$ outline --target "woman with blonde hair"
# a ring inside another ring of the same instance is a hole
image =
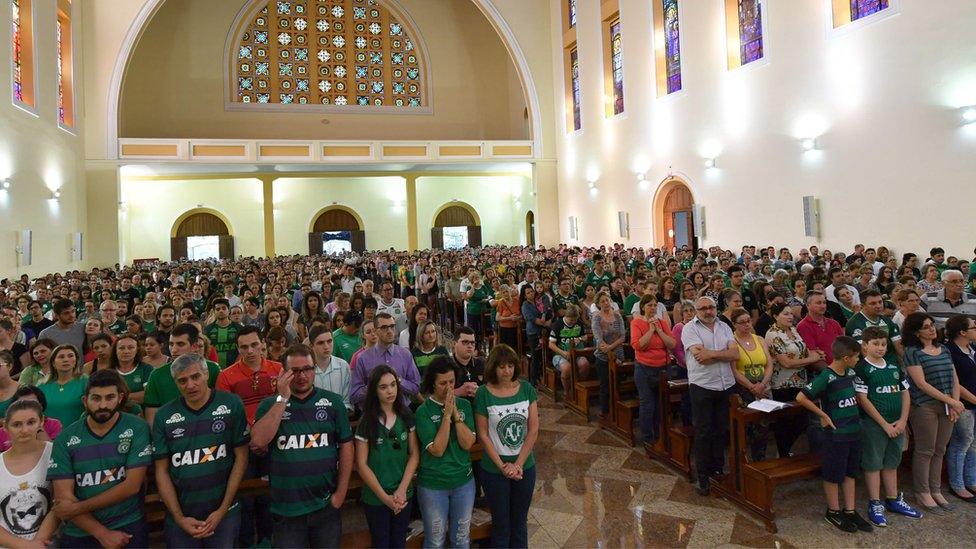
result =
[[[422,377],[426,368],[435,357],[440,356],[449,356],[448,350],[443,346],[440,331],[436,323],[430,320],[426,320],[418,324],[416,331],[416,338],[415,343],[411,351],[416,365]]]
[[[47,401],[47,415],[58,420],[64,425],[70,425],[79,419],[84,411],[82,400],[87,382],[87,376],[82,373],[78,350],[73,345],[67,344],[58,345],[52,352],[50,360],[52,373],[49,380],[39,386]]]

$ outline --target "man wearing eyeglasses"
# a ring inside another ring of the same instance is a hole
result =
[[[729,401],[735,381],[732,371],[732,362],[738,358],[738,348],[731,328],[723,322],[717,322],[717,305],[712,298],[702,296],[695,301],[696,317],[683,328],[681,337],[686,356],[695,440],[695,463],[700,495],[708,495],[711,476],[723,474],[725,462],[724,452],[728,436],[728,421]]]
[[[963,272],[953,269],[949,269],[942,272],[941,279],[943,286],[942,290],[925,294],[922,301],[928,313],[935,319],[937,328],[943,329],[946,321],[949,317],[960,314],[976,320],[976,296],[966,291]]]
[[[356,366],[353,370],[352,375],[350,398],[354,405],[361,406],[365,398],[368,381],[371,371],[377,366],[383,364],[387,365],[394,369],[397,373],[403,397],[409,399],[413,397],[419,393],[420,376],[410,351],[394,343],[396,339],[396,322],[391,314],[385,312],[376,314],[374,322],[377,339],[377,343],[374,347],[364,350],[356,360]]]
[[[273,541],[275,547],[339,547],[341,535],[341,519],[339,511],[346,497],[354,459],[353,436],[343,400],[333,392],[314,387],[315,367],[312,350],[304,345],[294,345],[283,354],[284,369],[277,379],[277,396],[267,398],[259,404],[252,432],[252,446],[269,447],[271,502],[270,510],[273,516]]]

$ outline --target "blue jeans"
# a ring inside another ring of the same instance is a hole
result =
[[[648,443],[656,442],[660,436],[659,429],[661,421],[661,412],[659,404],[659,384],[662,375],[666,375],[666,367],[649,367],[635,362],[634,374],[639,400],[639,423],[643,442]]]
[[[446,546],[462,549],[470,548],[470,525],[475,496],[475,483],[473,477],[464,484],[451,490],[436,490],[417,486],[418,500],[424,524],[424,547],[438,549]]]
[[[946,455],[949,484],[953,489],[960,490],[970,487],[976,487],[976,432],[974,428],[976,424],[976,417],[973,410],[966,409],[961,415],[959,419],[954,425]]]
[[[211,536],[201,539],[195,539],[174,522],[167,520],[164,529],[165,542],[167,547],[195,548],[217,549],[235,546],[241,523],[241,515],[239,502],[237,507],[230,510],[218,525],[217,529]]]
[[[127,546],[134,548],[148,547],[148,528],[144,519],[143,519],[115,529],[114,530],[127,533],[132,536]],[[66,535],[62,535],[57,545],[59,548],[100,549],[102,546],[94,536],[77,537]]]
[[[378,548],[400,549],[405,547],[412,509],[412,505],[409,501],[407,506],[396,515],[391,509],[384,505],[377,506],[365,504],[362,505],[370,533],[371,547]]]
[[[286,517],[279,515],[272,515],[273,527],[273,547],[280,548],[328,548],[339,547],[341,539],[341,520],[340,511],[332,506],[331,501],[327,501],[323,509],[305,515],[293,517]]]
[[[517,481],[506,478],[502,475],[486,471],[482,471],[482,479],[492,515],[490,548],[528,548],[527,518],[533,495],[536,478],[536,467],[523,470],[523,478]]]

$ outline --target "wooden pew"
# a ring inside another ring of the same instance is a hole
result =
[[[692,478],[692,453],[694,437],[694,431],[693,426],[675,422],[674,417],[680,413],[680,407],[683,396],[688,390],[688,379],[667,380],[666,376],[660,376],[658,401],[666,404],[661,413],[660,428],[661,435],[656,444],[646,448],[649,457],[660,459],[667,464],[684,474],[690,482]]]
[[[768,413],[747,408],[738,394],[730,398],[730,473],[721,482],[713,483],[713,491],[760,517],[768,530],[774,534],[777,530],[773,505],[774,490],[778,486],[816,476],[820,469],[820,457],[815,454],[805,454],[755,461],[751,460],[747,435],[747,426],[765,420],[777,421],[787,418],[794,418],[798,421],[806,421],[805,409],[797,405]]]
[[[146,519],[151,531],[161,529],[166,516],[165,505],[155,488],[152,478],[155,464],[151,464],[147,471],[147,481],[148,487],[144,500]],[[268,495],[270,490],[270,482],[260,478],[242,480],[239,486],[237,494],[239,499]],[[356,470],[356,466],[354,462],[348,490],[345,505],[358,505],[359,496],[364,485]],[[358,531],[343,534],[341,546],[346,547],[368,547],[370,544],[369,531]],[[487,524],[471,527],[470,537],[472,541],[485,540],[489,538],[491,525],[490,520]],[[476,440],[470,451],[472,463],[472,467],[478,467],[483,454],[483,447],[480,442]],[[423,543],[423,534],[408,539],[407,547],[421,547]]]
[[[572,394],[566,396],[566,407],[576,413],[582,415],[589,422],[589,402],[599,393],[599,382],[596,378],[594,348],[589,347],[581,349],[570,348],[570,386]],[[585,357],[589,360],[591,367],[590,379],[584,380],[579,380],[576,365],[576,360],[581,357]]]
[[[609,357],[610,405],[610,422],[605,428],[625,441],[631,446],[635,446],[636,440],[634,429],[634,423],[638,417],[639,401],[636,395],[636,387],[633,377],[635,364],[633,360],[617,361],[615,353],[611,353]]]
[[[540,357],[541,366],[541,384],[538,390],[552,398],[554,402],[558,402],[559,398],[559,375],[552,364],[551,351],[548,346],[550,332],[548,328],[540,328],[541,358]]]

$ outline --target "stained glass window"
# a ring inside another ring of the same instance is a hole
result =
[[[20,8],[20,0],[12,0],[12,10],[13,70],[13,91],[14,99],[23,102],[22,55],[22,42]]]
[[[577,8],[576,4],[578,0],[567,0],[569,4],[569,9],[568,7],[569,15],[569,24],[570,28],[574,27],[576,26]]]
[[[663,0],[665,52],[667,78],[667,93],[672,93],[682,89],[681,75],[680,38],[678,0]]]
[[[880,11],[889,7],[889,0],[850,0],[851,12],[851,20],[853,21]]]
[[[581,130],[581,89],[580,82],[578,53],[575,47],[570,52],[571,81],[572,95],[573,121],[574,130]]]
[[[60,123],[65,124],[64,94],[64,73],[63,66],[64,60],[62,42],[62,33],[63,29],[60,17],[56,22],[57,65],[58,87],[58,118]]]
[[[254,16],[239,38],[236,49],[236,102],[251,103],[346,105],[411,108],[425,106],[427,101],[421,55],[407,29],[379,0],[270,0]]]
[[[621,114],[624,110],[623,69],[623,60],[621,30],[621,24],[619,19],[610,24],[610,43],[613,81],[613,96],[614,100],[613,109],[613,114]]]
[[[761,0],[738,0],[738,13],[741,66],[763,58],[763,35],[761,9]]]

